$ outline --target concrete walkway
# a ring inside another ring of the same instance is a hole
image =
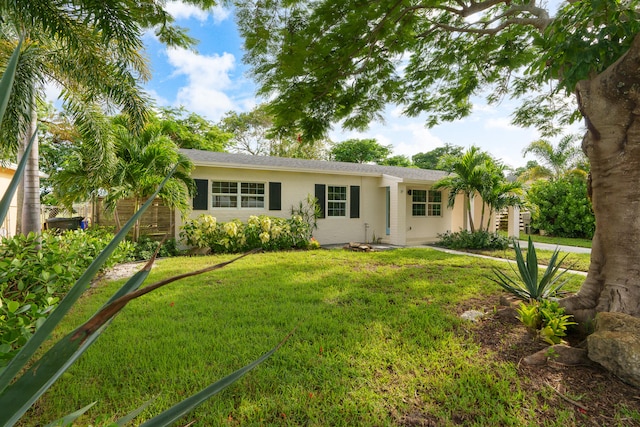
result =
[[[421,247],[426,247],[443,252],[451,254],[458,255],[480,258],[502,262],[516,264],[516,261],[503,258],[492,257],[490,256],[468,252],[454,250],[435,246],[431,245],[425,245]],[[569,273],[585,276],[588,274],[583,271],[572,270],[568,270]],[[547,249],[547,248],[538,246],[537,242],[534,246],[537,249]],[[580,248],[574,247],[564,246],[562,247],[577,249],[589,249],[587,248]],[[546,265],[539,264],[539,268],[547,268]],[[549,247],[554,247],[550,250],[555,250],[555,245],[546,245]],[[523,247],[521,243],[521,248],[526,248],[527,244],[526,241]],[[575,252],[570,250],[564,252]]]
[[[591,253],[591,248],[577,247],[573,246],[557,245],[550,244],[537,242],[533,242],[535,249],[548,250],[554,251],[557,247],[561,252],[582,253]],[[519,240],[520,247],[523,249],[526,249],[528,245],[528,242],[523,240]]]

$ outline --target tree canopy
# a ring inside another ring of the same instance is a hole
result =
[[[384,146],[380,144],[374,139],[350,139],[339,143],[334,144],[330,152],[331,159],[335,161],[354,163],[380,163],[388,157],[391,152],[391,146]]]
[[[446,143],[444,146],[436,148],[430,151],[418,153],[412,156],[413,163],[418,167],[422,169],[439,170],[446,170],[443,165],[440,164],[440,160],[445,156],[450,155],[457,156],[461,156],[463,152],[463,147]]]
[[[515,122],[525,125],[537,124],[547,134],[560,130],[558,126],[579,118],[578,109],[563,98],[566,93],[572,93],[578,81],[605,69],[627,51],[640,26],[640,22],[635,18],[637,1],[619,2],[614,0],[574,1],[564,4],[553,18],[546,1],[517,1],[505,0],[424,2],[394,1],[364,2],[353,0],[326,0],[316,2],[276,0],[262,3],[238,1],[238,17],[247,52],[246,58],[260,86],[260,94],[276,96],[271,106],[276,113],[276,125],[284,127],[294,124],[311,137],[318,137],[336,122],[347,128],[362,128],[381,115],[382,110],[390,103],[401,105],[405,114],[412,116],[427,112],[429,125],[460,118],[470,113],[472,95],[485,96],[489,102],[497,102],[507,96],[521,98],[524,102],[515,115]],[[546,82],[552,82],[549,91],[542,85]]]
[[[637,89],[640,85],[640,0],[572,0],[561,3],[557,11],[551,11],[547,0],[453,0],[433,1],[387,0],[364,2],[357,0],[274,0],[267,2],[236,0],[241,33],[245,39],[246,59],[263,95],[271,100],[270,109],[275,115],[275,127],[302,129],[304,138],[311,139],[325,134],[335,124],[360,130],[376,119],[392,104],[398,105],[404,115],[415,116],[426,113],[428,126],[463,117],[471,113],[474,96],[495,104],[509,97],[520,101],[512,116],[515,125],[538,127],[543,138],[561,134],[564,126],[583,117],[586,130],[581,146],[590,161],[590,176],[587,187],[592,199],[596,220],[591,266],[585,283],[577,294],[563,300],[562,305],[579,320],[590,320],[599,312],[614,311],[640,317],[640,280],[628,266],[640,264],[640,224],[637,220],[640,173],[640,138]]]

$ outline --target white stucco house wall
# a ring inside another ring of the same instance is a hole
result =
[[[3,222],[0,223],[0,237],[10,237],[15,235],[17,219],[17,195],[14,194],[7,214]],[[0,199],[4,196],[15,173],[17,166],[9,163],[4,165],[0,164]]]
[[[457,200],[453,209],[447,209],[447,191],[432,191],[432,185],[447,173],[440,171],[377,165],[270,157],[182,149],[181,152],[191,159],[195,166],[192,176],[196,182],[197,192],[188,218],[192,219],[207,213],[224,222],[237,218],[245,222],[251,215],[265,215],[287,218],[291,216],[291,207],[297,205],[310,194],[317,198],[323,214],[313,235],[322,244],[336,244],[350,242],[372,242],[374,237],[384,243],[401,246],[434,242],[438,234],[467,228],[468,221],[462,196]],[[176,218],[176,236],[179,236],[182,219]]]

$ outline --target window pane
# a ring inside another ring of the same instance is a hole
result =
[[[430,204],[428,207],[428,215],[431,216],[441,216],[441,205],[439,204]]]
[[[412,207],[412,212],[413,216],[425,216],[426,214],[426,205],[424,204],[413,204]]]
[[[328,186],[328,200],[331,201],[346,201],[347,199],[347,190],[346,186]]]
[[[242,196],[241,199],[241,207],[244,208],[263,208],[264,206],[264,197],[262,196]]]
[[[327,203],[327,215],[335,217],[340,216],[346,216],[346,203],[344,202],[331,202],[331,201]]]
[[[237,207],[237,198],[235,195],[231,196],[219,195],[213,195],[212,201],[213,200],[212,206],[215,207],[225,208],[226,207]]]
[[[264,195],[265,192],[263,183],[241,183],[241,194],[259,194]]]
[[[442,193],[439,191],[434,191],[430,190],[429,193],[429,202],[431,202],[440,203],[442,200]]]
[[[213,181],[212,184],[212,194],[237,194],[237,182],[229,182]]]
[[[412,190],[412,194],[413,200],[414,203],[418,203],[422,202],[423,203],[427,201],[427,191],[425,190]]]

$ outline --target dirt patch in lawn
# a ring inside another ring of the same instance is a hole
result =
[[[514,364],[522,380],[521,387],[527,396],[537,395],[539,404],[537,410],[539,425],[555,420],[555,413],[559,410],[574,411],[575,426],[619,426],[640,427],[640,422],[637,418],[640,411],[640,389],[628,385],[598,365],[586,366],[564,366],[550,363],[540,366],[530,366],[523,363],[524,358],[546,347],[533,339],[525,327],[515,317],[515,312],[499,306],[497,296],[490,300],[474,299],[455,309],[459,314],[468,310],[490,311],[488,315],[469,328],[469,337],[481,346],[482,352],[495,359]],[[434,420],[414,412],[405,415],[403,424],[407,426],[432,426],[439,425]],[[575,335],[567,337],[571,345],[578,346],[583,337]],[[628,411],[636,411],[635,417],[629,416]]]

